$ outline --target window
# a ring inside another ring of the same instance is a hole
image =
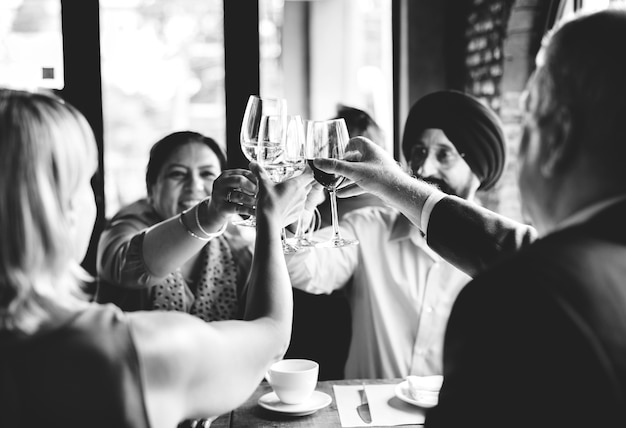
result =
[[[386,139],[383,145],[393,152],[393,121],[391,0],[296,1],[292,0],[260,0],[259,6],[260,57],[260,77],[262,94],[279,96],[287,98],[289,111],[301,115],[306,119],[326,119],[335,116],[338,103],[362,109],[370,113],[384,131]]]
[[[105,188],[107,217],[113,215],[123,206],[145,196],[145,171],[151,146],[159,139],[170,132],[181,130],[193,130],[209,136],[225,146],[224,50],[223,45],[223,0],[100,0],[103,99]]]
[[[63,66],[63,54],[61,24],[61,6],[59,0],[1,0],[0,5],[0,84],[15,87],[62,89],[64,85]]]

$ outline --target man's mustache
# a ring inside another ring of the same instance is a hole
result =
[[[454,195],[455,195],[455,193],[452,189],[447,183],[447,182],[439,178],[433,177],[424,177],[418,176],[418,178],[436,187],[440,190],[447,194]]]

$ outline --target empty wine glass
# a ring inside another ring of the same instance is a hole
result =
[[[319,217],[319,212],[316,207],[308,219],[306,210],[304,206],[299,214],[296,226],[296,231],[293,237],[286,240],[291,244],[300,248],[315,247],[321,242],[315,239],[314,238],[312,232],[316,229],[316,225],[318,224],[317,220],[321,220]],[[304,155],[306,160],[306,134],[305,136],[303,146]],[[304,130],[307,131],[309,120],[304,121]]]
[[[300,248],[314,247],[321,243],[312,237],[312,231],[316,229],[317,219],[319,213],[316,209],[312,214],[311,218],[306,223],[305,212],[306,211],[303,207],[299,215],[297,223],[296,232],[293,237],[288,239],[288,242]]]
[[[282,155],[265,164],[264,166],[270,177],[276,183],[289,179],[301,174],[305,168],[305,141],[304,124],[300,115],[288,115],[285,136],[285,143]],[[296,243],[287,239],[285,229],[283,226],[282,232],[283,252],[287,254],[298,252],[303,250]],[[265,132],[261,129],[260,133]]]
[[[268,98],[250,94],[242,121],[240,136],[240,143],[242,151],[248,160],[254,160],[263,165],[281,156],[284,146],[284,130],[286,122],[287,110],[286,100],[277,98]],[[254,227],[256,224],[254,216],[250,216],[246,220],[234,221],[233,224]],[[265,130],[270,132],[260,139],[259,134],[263,124]]]
[[[314,173],[315,179],[326,188],[329,193],[331,208],[333,236],[330,240],[319,243],[317,246],[332,247],[340,247],[359,244],[357,240],[342,238],[339,231],[338,222],[336,191],[337,187],[344,178],[339,175],[331,174],[321,171],[314,166],[313,161],[316,158],[329,158],[340,159],[344,156],[345,147],[350,139],[345,121],[342,117],[341,119],[336,119],[317,121],[309,121],[307,125],[306,142],[306,153],[307,161]]]

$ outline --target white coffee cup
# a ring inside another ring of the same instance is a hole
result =
[[[319,369],[319,364],[315,361],[304,359],[285,359],[272,364],[266,375],[266,379],[282,403],[289,404],[299,404],[304,402],[310,398],[317,384]]]

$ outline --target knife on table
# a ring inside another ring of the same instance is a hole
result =
[[[364,383],[360,391],[361,403],[356,409],[358,414],[363,421],[368,424],[372,422],[366,391]]]

